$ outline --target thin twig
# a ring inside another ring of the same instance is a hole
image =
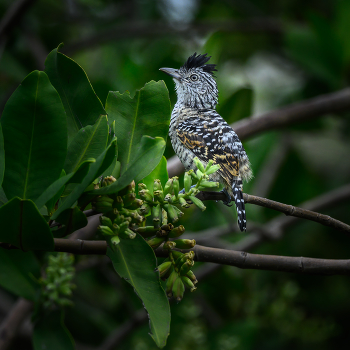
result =
[[[232,124],[231,126],[242,141],[248,138],[258,134],[264,131],[280,128],[296,123],[309,120],[314,118],[323,116],[330,113],[336,113],[350,110],[350,88],[345,88],[345,89],[332,93],[321,95],[314,98],[296,103],[290,105],[274,111],[268,112],[260,116],[249,117]],[[185,170],[176,155],[168,160],[168,170],[169,178],[180,174]]]

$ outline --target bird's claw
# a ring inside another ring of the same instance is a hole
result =
[[[226,200],[222,200],[223,204],[229,207],[231,207],[233,204],[230,205],[231,201],[232,203],[232,199],[231,197],[227,191],[226,189],[222,189],[224,190],[220,191],[226,195]]]

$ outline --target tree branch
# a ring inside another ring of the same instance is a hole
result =
[[[350,235],[350,226],[327,215],[322,214],[309,210],[281,203],[275,201],[260,197],[243,193],[243,197],[246,204],[253,204],[264,207],[279,211],[287,215],[305,219],[320,223],[320,224],[336,229]],[[226,195],[221,192],[212,192],[202,191],[196,196],[203,201],[208,200],[226,200]],[[350,184],[344,190],[345,194],[350,192]]]
[[[10,312],[4,320],[0,326],[0,349],[5,350],[9,347],[20,326],[25,319],[29,316],[33,308],[33,303],[23,298],[19,298],[18,300],[12,308]]]
[[[264,131],[280,128],[299,122],[305,121],[331,113],[336,113],[350,110],[350,88],[345,88],[345,89],[332,93],[321,95],[314,98],[299,102],[290,105],[274,111],[268,112],[260,116],[249,117],[232,124],[231,126],[242,141],[248,138],[256,135]],[[180,174],[185,170],[177,156],[173,156],[168,161],[168,168],[169,178]]]

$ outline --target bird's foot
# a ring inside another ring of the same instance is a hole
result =
[[[225,188],[221,191],[219,191],[225,194],[226,196],[226,200],[222,200],[223,204],[229,207],[233,206],[231,205],[233,204],[229,204],[232,202],[232,198],[231,197]]]

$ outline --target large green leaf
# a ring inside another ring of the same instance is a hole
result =
[[[14,294],[30,300],[35,301],[38,289],[40,288],[39,284],[34,281],[40,277],[40,266],[35,256],[32,252],[25,252],[18,250],[7,250],[0,247],[0,285],[4,288]]]
[[[63,186],[74,179],[75,183],[81,182],[85,177],[88,172],[91,163],[96,161],[93,159],[88,159],[81,163],[79,167],[76,171],[71,173],[67,175],[62,176],[50,185],[35,201],[36,206],[40,209],[50,200],[56,196],[58,192],[60,192]]]
[[[116,192],[126,187],[133,179],[136,183],[138,182],[149,174],[157,165],[160,161],[164,152],[165,146],[165,140],[159,137],[153,138],[144,135],[134,158],[127,171],[122,174],[118,180],[111,185],[94,190],[89,193],[98,195],[107,194],[111,194]]]
[[[5,172],[3,187],[8,199],[17,196],[21,198],[35,200],[43,190],[59,177],[65,160],[67,149],[67,128],[64,108],[57,92],[50,83],[49,79],[44,72],[34,71],[27,76],[12,95],[6,104],[1,119],[3,131],[5,151]]]
[[[5,192],[4,192],[2,187],[0,187],[0,207],[8,201],[7,197],[6,196]]]
[[[4,142],[1,123],[0,125],[0,188],[1,188],[4,176],[5,168],[5,157]]]
[[[79,185],[75,186],[73,190],[66,198],[62,204],[58,209],[53,215],[50,219],[55,219],[65,210],[72,207],[88,186],[99,176],[111,165],[115,158],[116,147],[115,145],[117,140],[115,138],[105,151],[97,158],[95,163],[91,164],[89,171],[83,180]]]
[[[58,52],[58,49],[54,49],[48,56],[45,62],[45,70],[52,84],[57,90],[62,100],[67,116],[68,138],[68,143],[70,143],[79,130],[83,127],[94,124],[100,116],[106,114],[101,102],[95,93],[85,72],[77,63],[63,54]]]
[[[158,179],[160,180],[163,188],[168,179],[167,165],[167,161],[165,157],[163,156],[161,160],[154,170],[147,176],[141,181],[145,184],[150,191],[153,191],[154,180]]]
[[[141,299],[145,308],[148,313],[150,322],[151,336],[159,347],[164,347],[170,330],[170,309],[167,297],[161,285],[158,272],[155,271],[157,264],[153,250],[141,236],[137,234],[134,240],[127,239],[123,239],[119,244],[115,246],[110,243],[107,252],[108,257],[112,260],[113,266],[117,273],[129,283],[131,284],[137,294]]]
[[[18,196],[9,201],[0,208],[0,224],[1,228],[0,233],[0,241],[11,244],[23,250],[37,250],[54,251],[54,243],[52,234],[48,225],[44,218],[42,217],[34,203],[30,200],[21,200]]]
[[[64,237],[73,232],[87,225],[88,221],[86,215],[77,207],[69,208],[65,210],[57,217],[55,221],[60,223],[64,226],[53,232],[53,235],[57,238]]]
[[[45,349],[56,350],[74,350],[75,346],[73,338],[64,323],[64,312],[60,310],[56,310],[49,313],[40,318],[36,324],[33,331],[33,346],[34,350],[41,350]]]
[[[251,116],[253,111],[253,90],[250,88],[241,88],[234,92],[229,98],[224,101],[224,103],[219,105],[217,109],[219,114],[225,119],[228,124],[232,124],[232,123],[244,118]]]
[[[80,164],[85,160],[91,158],[97,158],[105,149],[107,145],[108,135],[108,125],[106,116],[101,116],[98,120],[93,126],[87,126],[79,130],[73,139],[68,148],[67,155],[64,167],[66,173],[70,173],[76,171]]]
[[[135,95],[132,99],[128,91],[121,95],[119,92],[110,92],[107,98],[106,105],[106,109],[108,116],[110,122],[116,121],[115,133],[118,141],[119,156],[118,159],[121,163],[122,173],[126,171],[133,162],[137,152],[142,136],[147,135],[153,137],[161,137],[166,140],[170,121],[170,102],[167,89],[163,81],[156,82],[151,81],[135,93]]]

